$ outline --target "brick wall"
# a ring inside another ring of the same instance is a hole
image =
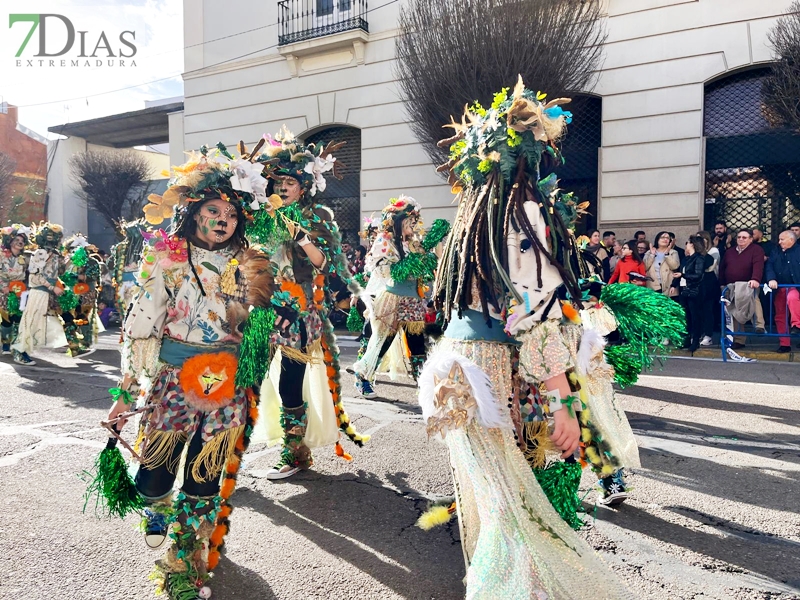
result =
[[[16,162],[15,177],[4,197],[0,197],[0,225],[17,222],[27,224],[45,219],[46,178],[47,170],[47,145],[17,130],[18,116],[18,108],[6,105],[5,112],[0,112],[0,151],[8,155]]]

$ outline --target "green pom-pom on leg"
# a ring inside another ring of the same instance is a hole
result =
[[[272,308],[256,307],[251,312],[245,323],[235,383],[237,387],[248,387],[257,386],[261,384],[265,376],[271,360],[269,339],[275,325],[276,313]]]

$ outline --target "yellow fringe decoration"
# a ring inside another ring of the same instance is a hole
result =
[[[420,335],[424,333],[425,329],[425,321],[414,321],[410,322],[406,321],[407,322],[401,322],[400,324],[407,333],[411,335]]]
[[[320,339],[307,346],[305,352],[297,349],[282,345],[279,346],[282,356],[288,357],[289,359],[299,363],[310,364],[320,364],[323,362],[316,356],[318,350],[321,354],[321,346]]]
[[[421,515],[416,523],[418,527],[426,531],[430,530],[437,526],[445,524],[449,522],[455,512],[455,502],[450,506],[434,506]]]
[[[198,482],[203,482],[218,477],[233,454],[237,440],[244,431],[245,426],[243,425],[216,434],[210,441],[205,443],[202,449],[194,461],[191,469],[192,477]],[[208,478],[203,478],[200,470],[203,466],[208,474]],[[197,430],[194,435],[201,435],[201,431]]]
[[[543,469],[546,465],[546,453],[555,448],[549,435],[548,425],[546,421],[532,421],[523,424],[524,433],[523,438],[526,444],[524,455],[529,464],[533,468],[538,468]]]
[[[150,431],[147,437],[147,442],[145,446],[145,453],[142,457],[142,465],[146,468],[151,470],[166,465],[167,470],[171,473],[176,473],[180,460],[181,452],[174,456],[172,456],[178,444],[187,442],[187,437],[185,433],[181,432]],[[144,442],[144,428],[142,428],[142,432],[137,440],[135,448],[138,452]]]

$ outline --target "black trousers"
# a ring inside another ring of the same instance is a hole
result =
[[[696,296],[692,297],[681,295],[681,304],[684,306],[687,318],[687,328],[689,335],[689,344],[691,348],[696,349],[699,345],[700,340],[703,334],[704,325],[706,324],[704,310],[704,299],[701,293]]]
[[[288,409],[295,409],[303,406],[303,385],[307,363],[296,361],[282,354],[281,367],[281,371],[278,389],[282,402],[283,406]],[[301,348],[307,347],[307,330],[302,320],[299,325],[301,342]]]
[[[183,442],[176,445],[168,461],[164,464],[152,469],[140,466],[135,479],[136,488],[142,496],[150,500],[156,500],[166,497],[171,491],[175,483],[176,473],[169,472],[168,465],[177,464],[187,442]],[[200,421],[196,430],[189,441],[189,445],[184,473],[184,481],[181,489],[185,494],[200,497],[208,497],[217,495],[220,489],[221,473],[216,477],[208,478],[208,472],[202,465],[199,469],[201,476],[207,481],[196,481],[192,475],[194,464],[203,447],[202,437],[203,417]],[[224,452],[224,448],[220,448],[219,453]]]

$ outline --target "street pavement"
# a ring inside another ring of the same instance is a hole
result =
[[[799,599],[800,587],[800,366],[791,363],[722,364],[718,361],[676,358],[619,395],[640,443],[642,466],[629,477],[633,498],[616,510],[595,506],[594,476],[586,472],[581,485],[589,526],[580,533],[640,599]],[[464,565],[456,523],[425,533],[413,525],[431,500],[446,498],[453,493],[445,445],[427,440],[411,381],[378,380],[379,400],[352,399],[353,378],[343,375],[346,405],[357,428],[374,436],[363,450],[343,442],[355,460],[346,463],[327,448],[315,452],[315,468],[278,484],[263,477],[276,458],[278,450],[252,445],[239,480],[227,549],[211,585],[216,600],[374,599],[463,599]],[[89,468],[107,438],[98,425],[110,405],[108,391],[117,381],[119,352],[116,334],[106,333],[96,354],[74,361],[57,352],[40,351],[35,368],[16,366],[5,356],[0,363],[0,487],[7,516],[0,523],[0,539],[6,551],[0,555],[0,598],[19,600],[56,598],[118,600],[153,598],[153,585],[146,579],[158,554],[146,550],[134,517],[121,521],[96,518],[90,506],[84,514],[82,471]],[[354,360],[354,343],[343,343],[343,365]]]

